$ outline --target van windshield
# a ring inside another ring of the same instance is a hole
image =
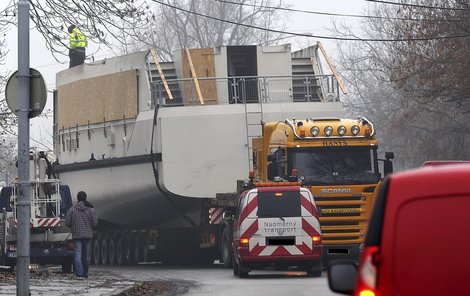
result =
[[[301,217],[300,192],[298,191],[288,191],[286,192],[258,192],[258,208],[257,215],[259,218],[278,217]]]
[[[362,146],[364,147],[319,147],[315,149],[309,148],[290,148],[288,151],[288,172],[295,168],[298,170],[298,175],[304,178],[303,183],[306,185],[324,185],[347,184],[370,184],[377,183],[380,178],[380,174],[378,170],[378,163],[376,147]]]

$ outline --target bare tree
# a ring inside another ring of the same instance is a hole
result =
[[[265,45],[272,45],[284,39],[281,34],[264,31],[257,28],[265,28],[282,30],[285,26],[281,20],[285,12],[276,8],[284,6],[283,0],[239,0],[225,1],[213,0],[209,1],[205,0],[163,0],[154,2],[152,8],[154,12],[151,17],[153,21],[149,23],[149,27],[142,29],[137,27],[131,39],[139,42],[130,49],[155,47],[162,60],[172,60],[172,52],[176,49],[188,47],[210,47],[226,45],[246,45],[250,44]]]
[[[110,46],[120,42],[124,43],[126,38],[122,38],[140,27],[148,26],[149,20],[149,6],[146,1],[122,0],[101,0],[85,1],[63,0],[30,0],[30,17],[37,30],[42,34],[47,45],[54,57],[58,60],[60,57],[68,54],[68,36],[67,27],[72,24],[76,25],[87,35],[89,39],[99,44]],[[6,11],[8,16],[12,16],[5,27],[11,26],[16,24],[17,11],[17,1],[9,0],[10,2],[4,6],[3,15]]]
[[[17,123],[16,116],[9,110],[5,97],[5,88],[10,72],[5,66],[5,56],[8,54],[7,43],[5,39],[5,35],[12,24],[13,20],[16,16],[15,10],[13,8],[13,1],[11,1],[2,6],[3,10],[0,13],[0,69],[0,94],[1,94],[0,101],[0,171],[4,171],[14,163],[14,155],[17,155],[14,151],[16,144],[16,131]]]
[[[199,47],[223,45],[270,44],[283,37],[278,34],[256,29],[253,27],[271,28],[275,27],[282,28],[281,18],[284,12],[275,8],[283,6],[283,0],[205,0],[97,0],[89,1],[57,0],[30,0],[30,16],[37,30],[43,35],[48,47],[57,60],[68,53],[68,38],[67,27],[72,24],[78,26],[92,42],[104,45],[113,50],[124,47],[124,52],[138,48],[153,46],[157,48],[162,57],[169,57],[174,49],[191,46]],[[15,4],[12,0],[9,10],[15,10]]]
[[[349,105],[353,112],[359,109],[368,114],[380,125],[381,137],[386,146],[396,152],[400,167],[404,168],[418,166],[424,161],[430,159],[470,159],[470,151],[464,148],[470,144],[470,102],[469,98],[470,34],[470,11],[468,1],[458,0],[444,1],[401,1],[402,5],[381,4],[372,7],[368,13],[382,18],[369,18],[363,23],[364,33],[368,39],[375,39],[377,42],[361,42],[342,47],[342,64],[354,94]],[[349,37],[352,33],[347,28],[337,28],[337,31]]]

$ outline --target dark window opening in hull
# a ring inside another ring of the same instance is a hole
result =
[[[258,76],[257,67],[257,46],[227,46],[227,76],[230,77],[228,86],[229,98],[229,103],[257,103],[259,98],[258,93],[258,79],[253,76]]]

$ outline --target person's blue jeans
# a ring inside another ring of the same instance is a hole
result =
[[[91,249],[91,239],[82,238],[82,239],[74,239],[75,244],[74,261],[74,272],[77,277],[83,277],[88,278],[89,262],[89,256]]]

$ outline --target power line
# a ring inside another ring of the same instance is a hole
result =
[[[367,15],[347,14],[333,13],[327,12],[323,12],[308,10],[294,9],[292,8],[263,5],[258,5],[247,3],[238,3],[233,1],[223,0],[215,0],[213,1],[224,3],[243,6],[263,8],[277,10],[294,12],[310,14],[318,15],[331,16],[345,17],[360,18],[383,19],[405,20],[409,20],[411,19],[399,18],[389,17],[375,16]]]
[[[237,2],[225,0],[215,0],[213,1],[224,3],[243,6],[263,8],[277,10],[309,14],[329,16],[338,17],[344,17],[359,18],[370,19],[391,20],[414,21],[432,21],[425,19],[407,18],[399,17],[379,16],[369,15],[347,14],[323,12],[308,10],[295,9],[291,8],[277,6],[259,5],[254,4]],[[460,21],[460,20],[449,19],[451,20],[444,20],[453,22]]]
[[[415,4],[401,3],[389,1],[375,0],[364,0],[364,1],[377,3],[404,6],[420,8],[435,9],[445,10],[464,11],[470,11],[469,9],[461,8],[446,7],[438,6],[432,6]]]
[[[300,37],[306,37],[329,40],[353,41],[374,42],[390,42],[413,41],[422,41],[437,40],[450,39],[470,37],[470,34],[447,36],[430,37],[422,38],[411,38],[389,39],[381,39],[359,38],[353,38],[341,37],[327,36],[317,35],[306,33],[299,33],[266,28],[240,23],[234,21],[226,20],[189,10],[156,0],[151,0],[151,1],[162,5],[168,7],[191,14],[223,22],[241,26],[265,31],[275,33]]]

